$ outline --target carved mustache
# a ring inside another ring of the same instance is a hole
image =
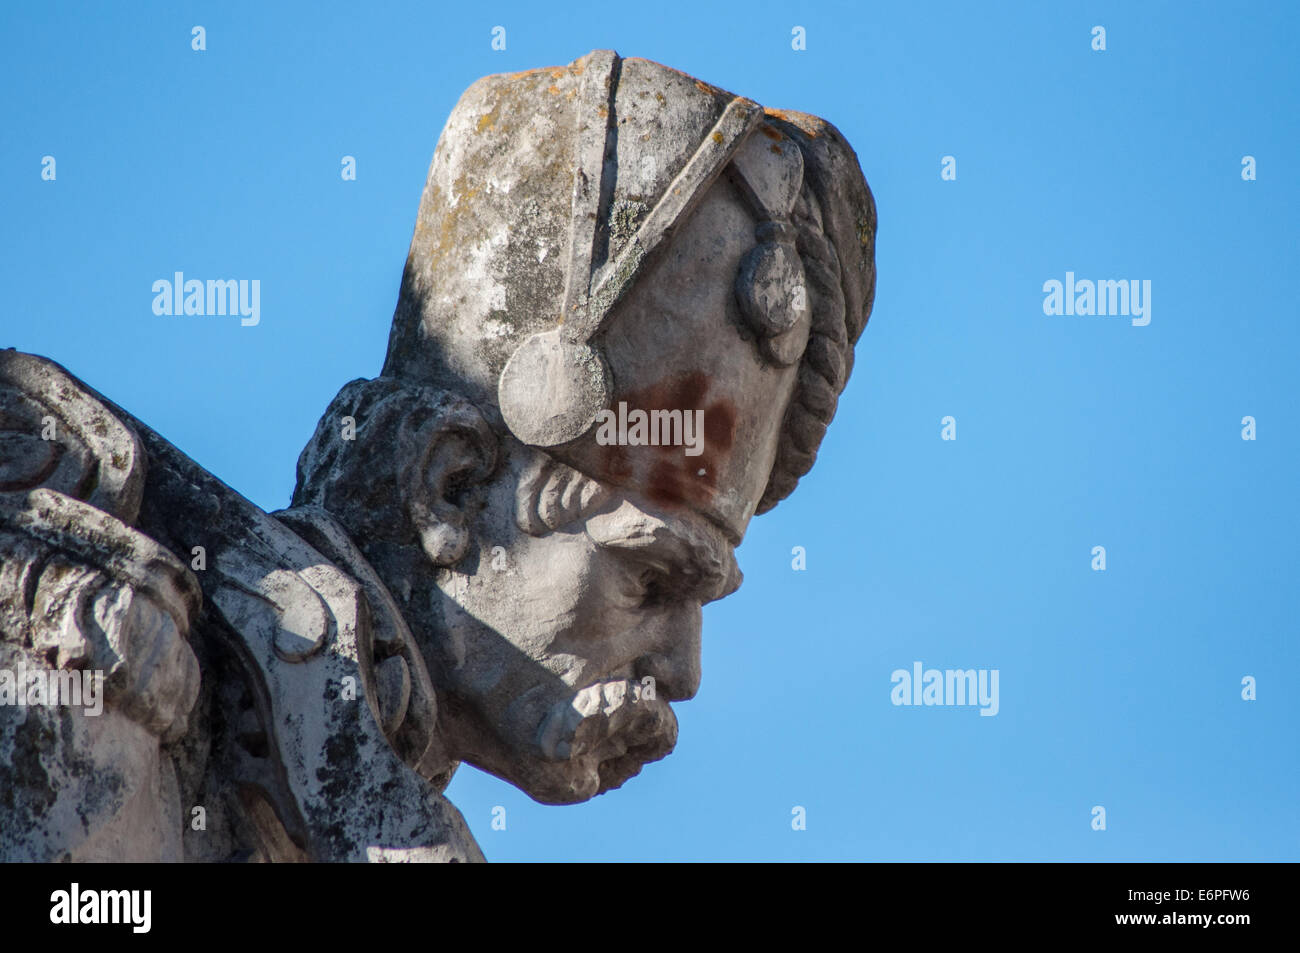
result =
[[[536,737],[544,758],[551,761],[568,761],[593,756],[599,761],[622,757],[631,749],[643,749],[636,753],[647,755],[643,760],[655,760],[667,754],[675,745],[677,734],[677,720],[668,702],[659,698],[643,698],[640,683],[626,679],[610,679],[594,683],[576,691],[569,699],[553,705],[542,720]]]

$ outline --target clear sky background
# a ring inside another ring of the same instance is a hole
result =
[[[1300,860],[1296,591],[1300,416],[1297,398],[1297,9],[1293,3],[658,3],[4,3],[0,18],[1,345],[52,356],[263,508],[287,506],[298,454],[341,384],[378,373],[424,178],[441,127],[463,89],[484,74],[566,63],[596,47],[654,59],[766,104],[828,117],[855,147],[879,207],[878,294],[850,382],[814,470],[789,500],[753,523],[738,556],[747,581],[737,594],[705,609],[704,683],[696,700],[681,706],[678,751],[617,791],[580,806],[544,807],[477,769],[462,768],[449,789],[490,859]],[[153,315],[151,282],[180,270],[191,276],[261,279],[261,322]],[[927,667],[999,669],[1001,712],[892,706],[890,674],[919,660]],[[1150,326],[1119,317],[1045,316],[1042,283],[1066,274],[1152,281]],[[341,180],[341,156],[357,157],[357,181]],[[193,25],[205,26],[207,51],[191,51]],[[940,179],[942,156],[956,157],[957,180]],[[43,155],[57,158],[57,180],[41,180]],[[956,417],[957,440],[940,440],[943,416]],[[1257,181],[1242,180],[1242,156],[1257,158]],[[1241,699],[1243,676],[1257,678],[1258,700]],[[1241,439],[1243,416],[1256,418],[1258,440]],[[807,571],[791,569],[792,547],[806,548]],[[793,26],[806,28],[807,50],[791,50]],[[1106,51],[1090,48],[1095,24],[1106,27]],[[1106,807],[1106,831],[1091,829],[1093,806]],[[506,51],[490,49],[495,25],[506,27]],[[507,808],[507,830],[491,830],[496,805]],[[1107,570],[1091,570],[1096,545],[1106,546]],[[806,808],[807,830],[792,830],[793,807]]]

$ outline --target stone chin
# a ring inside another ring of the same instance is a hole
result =
[[[607,679],[588,685],[545,709],[533,734],[533,749],[519,758],[505,777],[541,803],[562,804],[581,802],[618,787],[639,773],[643,765],[666,757],[675,747],[678,731],[677,719],[668,701],[647,695],[638,682],[627,679]]]

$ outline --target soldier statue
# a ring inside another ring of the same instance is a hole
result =
[[[462,760],[502,778],[544,803],[577,803],[619,786],[676,745],[674,703],[692,698],[700,683],[701,607],[741,585],[734,552],[753,516],[775,507],[810,469],[847,379],[873,301],[875,206],[854,153],[834,126],[813,116],[770,109],[650,61],[597,50],[565,66],[483,78],[464,93],[446,124],[426,179],[381,375],[343,386],[300,456],[291,507],[267,514],[197,465],[144,423],[45,358],[0,350],[0,859],[100,861],[481,861],[465,820],[441,793]]]

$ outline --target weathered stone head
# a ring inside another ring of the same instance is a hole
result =
[[[438,693],[438,717],[447,750],[550,803],[582,800],[614,787],[673,749],[678,727],[668,702],[692,698],[700,682],[700,607],[737,589],[741,577],[732,554],[752,517],[782,500],[810,468],[846,380],[873,300],[875,209],[855,155],[834,126],[808,115],[772,111],[652,62],[596,51],[564,67],[484,78],[467,91],[453,111],[434,154],[401,287],[383,377],[348,384],[331,405],[300,461],[294,504],[324,506],[344,524],[396,597],[424,653]]]

